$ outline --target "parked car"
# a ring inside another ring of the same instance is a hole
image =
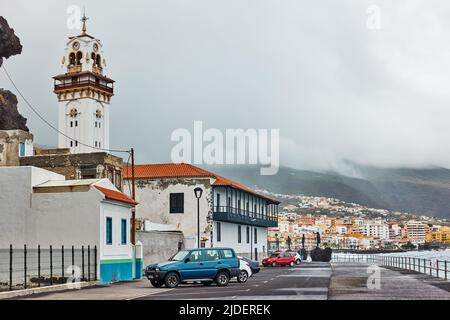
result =
[[[248,258],[240,256],[237,257],[242,260],[243,260],[248,263],[251,269],[252,273],[252,275],[258,273],[260,270],[260,265],[258,261],[252,260]]]
[[[292,256],[295,257],[295,264],[299,265],[301,262],[301,257],[299,253],[294,251],[289,251],[291,252],[287,252]]]
[[[231,278],[240,276],[240,263],[233,249],[229,248],[205,248],[203,249],[181,250],[166,262],[148,265],[145,270],[145,275],[154,287],[160,287],[164,285],[169,288],[173,288],[182,283],[195,281],[199,281],[206,286],[210,285],[214,282],[219,286],[227,286]]]
[[[240,267],[240,272],[238,276],[237,277],[237,281],[241,283],[245,283],[248,279],[248,278],[252,276],[252,271],[249,265],[246,261],[242,259],[238,256],[239,262],[240,262],[239,269]]]
[[[296,264],[296,258],[291,255],[290,253],[286,252],[276,252],[269,256],[270,257],[264,258],[261,263],[265,266],[270,266],[274,267],[279,266],[286,266],[288,265],[292,267]]]

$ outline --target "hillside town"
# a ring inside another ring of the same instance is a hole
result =
[[[310,194],[279,194],[253,186],[262,181],[263,187],[299,193],[304,190],[286,182],[270,184],[274,176],[285,179],[280,170],[280,125],[270,131],[243,114],[247,124],[257,126],[246,134],[239,121],[230,122],[225,130],[226,143],[202,145],[212,136],[223,138],[221,130],[212,128],[203,132],[202,121],[194,121],[193,139],[184,123],[160,118],[158,112],[168,106],[167,102],[157,107],[138,94],[146,108],[152,109],[152,123],[158,122],[173,130],[170,139],[158,138],[158,144],[171,152],[160,151],[148,137],[164,135],[153,123],[138,132],[129,129],[140,129],[136,123],[128,124],[132,115],[143,118],[135,101],[127,98],[126,90],[132,88],[144,93],[149,90],[151,82],[142,80],[151,72],[139,67],[139,77],[130,77],[122,59],[131,57],[125,53],[115,56],[116,48],[126,48],[121,42],[109,44],[96,37],[85,10],[73,4],[65,12],[79,24],[63,34],[60,30],[36,28],[25,33],[30,22],[20,18],[17,23],[27,42],[24,50],[39,52],[38,47],[28,40],[33,37],[56,46],[48,46],[45,58],[38,55],[33,59],[40,64],[13,63],[22,52],[22,41],[5,18],[0,16],[0,71],[4,76],[0,96],[0,299],[109,300],[231,300],[232,304],[223,304],[222,316],[272,315],[268,310],[271,305],[262,301],[318,300],[442,298],[450,300],[449,280],[450,223],[448,219],[367,206],[321,195],[325,192],[312,188]],[[165,316],[203,316],[220,315],[222,306],[210,307],[196,306],[192,312],[187,302],[182,308],[164,308]],[[102,23],[111,33],[103,39],[131,39],[125,22],[117,32],[112,13],[92,22]],[[226,165],[251,165],[260,162],[260,172],[246,179],[236,168],[224,175],[217,173]],[[172,120],[184,117],[178,110],[189,110],[189,104],[167,82],[164,89],[182,102],[174,104]],[[26,87],[20,69],[33,75],[32,82],[45,84],[39,91]],[[154,62],[143,47],[130,59],[139,60],[141,52],[146,66],[153,68]],[[218,93],[217,99],[226,103],[214,117],[230,111],[231,103]],[[414,257],[409,254],[445,253],[442,257]],[[162,38],[177,42],[176,38],[154,28]],[[48,109],[43,108],[42,96],[51,98]],[[144,20],[134,19],[146,33],[146,16]],[[310,186],[309,180],[293,175],[294,179]],[[126,20],[126,11],[135,5],[121,8],[122,19]],[[176,161],[192,152],[194,159]],[[162,17],[165,26],[176,25]],[[246,304],[242,309],[236,300],[243,300]],[[170,47],[161,46],[163,52],[171,52]],[[341,189],[337,183],[329,193]],[[116,109],[127,110],[118,117]],[[195,18],[196,27],[204,25]],[[205,90],[203,86],[199,93],[203,97]],[[164,88],[155,86],[154,93]],[[184,78],[186,71],[178,71]]]
[[[441,219],[401,212],[395,212],[384,209],[375,209],[353,203],[349,203],[333,198],[296,195],[288,195],[276,194],[277,198],[282,199],[282,209],[279,214],[278,227],[269,229],[269,241],[271,249],[295,249],[301,247],[303,235],[305,249],[310,250],[316,246],[316,234],[320,234],[323,246],[328,246],[334,249],[344,249],[363,250],[384,249],[388,250],[425,248],[429,246],[450,246],[450,225],[448,219]]]

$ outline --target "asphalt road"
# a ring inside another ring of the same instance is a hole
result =
[[[154,288],[147,279],[88,287],[80,290],[68,290],[56,292],[51,292],[13,298],[15,299],[62,300],[173,300],[179,299],[188,300],[241,300],[338,300],[342,299],[355,300],[393,299],[397,300],[438,299],[450,300],[450,281],[435,278],[420,273],[392,268],[379,267],[379,289],[367,285],[374,267],[366,264],[354,263],[336,263],[304,262],[300,266],[290,267],[273,267],[262,268],[260,272],[249,279],[246,283],[242,284],[233,279],[227,287],[218,287],[214,284],[208,287],[198,284],[184,284],[172,289],[164,288]]]
[[[331,273],[331,268],[329,263],[304,263],[299,266],[291,267],[273,267],[262,268],[260,272],[256,274],[245,283],[239,283],[235,280],[232,280],[227,287],[218,287],[214,285],[206,287],[200,284],[183,284],[173,289],[162,290],[158,293],[140,297],[136,299],[142,300],[181,299],[249,299],[262,300],[267,299],[276,300],[280,299],[285,300],[294,299],[323,300],[327,299]]]

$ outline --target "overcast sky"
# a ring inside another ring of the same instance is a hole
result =
[[[376,166],[439,166],[450,167],[450,3],[439,0],[387,0],[383,1],[347,0],[312,1],[292,0],[178,0],[116,1],[98,0],[81,2],[56,0],[50,1],[0,0],[0,12],[15,30],[23,45],[23,53],[5,61],[5,65],[29,100],[53,123],[57,124],[57,102],[52,90],[52,77],[58,73],[67,37],[79,33],[66,27],[67,7],[73,4],[86,5],[88,20],[88,32],[101,40],[108,64],[107,75],[116,80],[115,93],[111,105],[111,148],[136,148],[138,162],[170,161],[171,133],[176,128],[193,129],[193,120],[203,120],[205,128],[246,128],[280,129],[281,143],[281,163],[292,167],[311,169],[337,169],[343,159]],[[30,113],[21,100],[18,108],[27,119],[37,144],[57,145],[57,135]],[[381,29],[367,29],[368,5],[378,5],[381,11]],[[1,71],[0,87],[12,88]]]

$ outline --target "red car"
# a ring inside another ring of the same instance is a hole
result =
[[[277,252],[262,260],[262,264],[265,266],[270,266],[274,267],[279,265],[280,266],[288,266],[288,265],[292,267],[296,264],[296,258],[289,253],[287,252]]]

